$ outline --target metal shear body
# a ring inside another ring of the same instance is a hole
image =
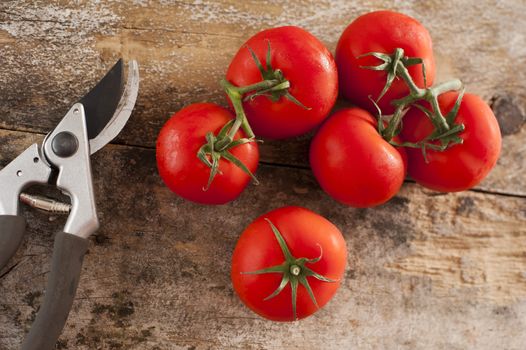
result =
[[[83,258],[88,248],[88,237],[99,228],[93,188],[90,156],[116,137],[129,119],[138,94],[139,77],[137,61],[130,61],[127,83],[123,84],[123,63],[120,59],[100,82],[79,102],[73,105],[53,131],[46,136],[41,146],[37,144],[33,144],[0,171],[0,270],[4,267],[16,252],[22,240],[26,226],[26,219],[18,213],[20,201],[41,209],[52,211],[70,212],[64,229],[55,236],[51,269],[47,285],[44,301],[28,334],[22,345],[23,350],[40,350],[53,349],[66,321],[74,299],[79,281]],[[71,204],[66,204],[51,200],[25,194],[21,191],[34,184],[50,184],[54,185],[70,198]]]

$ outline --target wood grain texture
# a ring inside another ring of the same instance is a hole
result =
[[[267,166],[260,168],[263,185],[253,186],[232,204],[213,208],[192,204],[176,197],[163,186],[156,172],[153,150],[110,145],[95,156],[93,165],[101,229],[91,242],[75,304],[61,342],[66,349],[189,349],[305,349],[370,347],[375,348],[497,348],[520,349],[525,342],[526,280],[526,201],[521,198],[469,192],[439,196],[407,183],[399,195],[388,204],[375,209],[352,209],[336,204],[319,190],[309,170]],[[312,318],[293,324],[279,324],[262,320],[243,306],[233,292],[228,273],[231,253],[240,232],[256,216],[283,205],[303,205],[325,216],[339,227],[347,240],[349,255],[345,281],[333,301]],[[27,211],[30,231],[12,264],[17,266],[0,280],[1,344],[14,350],[31,323],[42,297],[54,232],[64,219]],[[0,136],[6,146],[2,157],[11,158],[35,137],[25,133],[2,131]],[[139,185],[113,190],[120,178]]]
[[[94,182],[101,228],[91,241],[74,307],[57,348],[62,349],[307,349],[524,349],[526,345],[526,181],[525,145],[526,71],[518,68],[526,65],[524,1],[456,1],[454,5],[440,1],[242,1],[22,1],[0,1],[0,168],[53,128],[73,102],[83,95],[119,57],[138,59],[141,65],[141,88],[137,109],[115,145],[108,146],[93,157]],[[445,195],[425,190],[409,181],[390,203],[375,209],[351,209],[335,203],[320,190],[308,168],[307,155],[310,135],[282,142],[269,141],[262,145],[261,186],[252,186],[234,203],[217,207],[200,206],[178,199],[162,183],[156,172],[154,144],[158,131],[171,114],[183,106],[198,101],[226,103],[217,83],[237,49],[250,35],[270,26],[297,24],[317,35],[332,51],[343,28],[360,13],[383,8],[395,9],[416,17],[431,31],[437,56],[439,81],[457,76],[490,103],[499,120],[504,138],[502,158],[488,178],[473,191]],[[302,205],[324,215],[342,230],[348,245],[349,256],[346,279],[333,301],[313,317],[290,325],[264,321],[243,306],[233,291],[228,274],[231,254],[240,233],[253,218],[282,205]],[[66,219],[23,209],[30,226],[22,247],[6,269],[0,272],[0,350],[17,349],[43,298],[54,234],[62,227]],[[33,190],[62,197],[46,187]]]
[[[325,1],[151,1],[117,1],[105,2],[83,1],[5,1],[0,4],[0,55],[3,69],[0,78],[0,128],[45,133],[52,128],[71,104],[86,92],[119,57],[140,61],[142,78],[140,96],[133,118],[118,139],[119,143],[153,148],[158,131],[171,114],[187,104],[198,101],[225,102],[218,83],[239,46],[251,35],[265,28],[281,25],[299,25],[315,34],[333,51],[339,36],[347,24],[359,15],[371,10],[388,8],[401,11],[417,18],[429,29],[433,39],[438,69],[438,82],[457,76],[466,84],[468,91],[479,94],[494,106],[505,136],[501,170],[496,170],[480,188],[500,192],[526,195],[526,179],[522,162],[526,100],[526,70],[516,68],[526,66],[525,34],[526,18],[520,15],[526,11],[526,4],[522,1],[485,2],[473,1],[458,1],[453,5],[438,1],[392,3],[388,1]],[[262,149],[262,161],[308,167],[307,153],[309,136],[284,142],[269,141]]]

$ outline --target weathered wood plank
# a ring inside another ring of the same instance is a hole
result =
[[[270,166],[260,168],[261,186],[252,186],[234,203],[217,207],[195,205],[174,196],[161,182],[157,174],[153,150],[124,146],[108,146],[93,157],[93,168],[101,228],[90,244],[76,301],[61,340],[61,349],[348,349],[352,348],[413,349],[523,349],[526,342],[526,199],[509,196],[492,195],[470,191],[457,194],[441,195],[423,190],[414,184],[406,184],[398,196],[386,205],[373,209],[352,209],[337,204],[322,193],[309,170]],[[254,217],[281,205],[303,205],[327,217],[341,229],[348,244],[349,257],[344,284],[332,302],[312,318],[293,324],[272,323],[259,318],[242,305],[232,290],[229,277],[230,256],[239,234]],[[22,247],[9,266],[16,266],[0,278],[0,349],[16,349],[41,302],[54,233],[64,224],[64,218],[23,210],[29,221],[29,231]],[[0,130],[0,167],[31,143],[42,137],[32,134]]]
[[[71,104],[93,84],[118,57],[138,59],[141,64],[142,82],[140,96],[134,116],[117,142],[126,144],[154,147],[156,136],[161,126],[173,112],[190,103],[203,100],[224,103],[224,99],[217,83],[237,49],[249,35],[267,27],[290,24],[299,25],[314,33],[333,50],[340,33],[353,18],[372,9],[389,8],[402,11],[419,19],[431,32],[437,57],[440,81],[455,76],[465,81],[469,91],[480,94],[488,101],[492,101],[504,134],[504,151],[498,167],[480,189],[526,196],[526,184],[523,140],[525,131],[526,71],[516,68],[526,66],[526,50],[523,30],[526,26],[526,3],[519,1],[494,2],[466,1],[448,4],[438,1],[409,1],[394,4],[388,1],[305,1],[225,1],[217,2],[183,1],[152,2],[144,1],[101,2],[83,1],[72,3],[65,1],[3,1],[0,5],[0,59],[2,66],[0,77],[0,128],[45,133],[52,128]],[[270,163],[307,166],[308,136],[285,142],[268,142],[262,149],[262,161]]]
[[[522,1],[491,2],[467,1],[451,4],[438,1],[393,3],[386,1],[215,1],[133,1],[1,1],[0,5],[0,130],[0,168],[26,147],[54,127],[72,102],[89,89],[118,57],[139,59],[142,78],[138,108],[117,143],[142,147],[109,146],[93,157],[95,186],[102,227],[91,243],[77,299],[58,348],[69,349],[274,349],[366,348],[439,349],[523,349],[526,342],[526,183],[525,170],[526,71],[516,68],[526,65],[524,37],[526,3]],[[480,94],[493,105],[504,135],[503,155],[498,165],[477,191],[442,196],[408,183],[394,200],[378,209],[350,209],[337,204],[320,191],[307,168],[308,136],[284,142],[266,142],[262,147],[263,166],[259,169],[260,186],[251,186],[238,201],[222,207],[204,207],[185,202],[169,192],[157,177],[153,149],[157,132],[170,114],[189,103],[207,100],[225,104],[217,83],[238,46],[250,35],[266,27],[295,23],[313,32],[333,50],[340,32],[358,14],[381,8],[392,8],[416,17],[429,28],[435,43],[440,81],[455,76],[464,80],[469,91]],[[349,258],[346,280],[334,301],[314,317],[295,324],[275,324],[260,319],[245,308],[234,294],[229,281],[229,259],[239,233],[253,218],[273,208],[289,204],[303,205],[326,216],[342,229],[348,242]],[[29,221],[29,231],[21,249],[6,270],[0,272],[0,349],[16,349],[41,302],[54,234],[64,224],[64,218],[23,210]]]

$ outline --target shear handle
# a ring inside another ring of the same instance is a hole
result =
[[[62,331],[73,303],[80,277],[82,267],[83,259],[88,247],[89,240],[69,233],[60,232],[56,236],[54,245],[50,276],[48,278],[45,297],[44,301],[28,334],[22,346],[21,350],[50,350],[55,349],[55,345]]]
[[[22,350],[53,350],[62,331],[73,303],[80,277],[83,259],[88,247],[88,238],[98,227],[92,181],[91,172],[89,143],[86,125],[86,117],[82,103],[76,103],[57,126],[46,138],[43,145],[43,152],[48,162],[59,171],[55,185],[62,191],[70,196],[72,208],[63,231],[56,235],[50,273],[47,284],[45,298],[33,324],[22,346]]]
[[[23,238],[25,232],[26,222],[25,218],[19,215],[19,195],[23,189],[33,184],[39,183],[43,184],[48,182],[51,172],[51,168],[44,160],[40,153],[38,144],[34,144],[29,147],[10,163],[0,171],[0,184],[2,185],[0,189],[0,270],[7,264],[10,259],[16,252]]]
[[[24,217],[19,215],[1,215],[0,218],[0,269],[2,269],[16,252],[22,241],[25,231],[26,225],[26,221]]]

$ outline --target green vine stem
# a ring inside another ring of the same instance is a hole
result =
[[[242,274],[250,274],[255,275],[273,273],[278,273],[282,274],[282,279],[276,290],[264,299],[265,301],[273,298],[283,291],[289,282],[291,286],[291,298],[293,314],[293,320],[297,320],[297,294],[298,286],[301,285],[305,288],[314,305],[318,308],[318,304],[311,287],[308,281],[307,277],[312,277],[321,281],[332,283],[337,282],[337,280],[333,280],[319,274],[305,265],[318,263],[322,258],[323,252],[320,245],[320,254],[318,257],[309,259],[304,257],[298,258],[294,257],[291,252],[282,235],[275,225],[267,218],[264,218],[269,224],[279,245],[285,259],[283,263],[273,266],[250,272],[242,272]]]
[[[247,137],[247,138],[251,139],[255,137],[255,135],[251,128],[244,111],[242,103],[243,101],[243,95],[247,93],[270,89],[278,85],[280,82],[276,80],[264,80],[255,84],[243,87],[236,87],[225,79],[221,79],[220,83],[230,100],[234,108],[235,114],[236,116],[235,121],[225,138],[216,142],[216,147],[219,151],[232,142],[235,135],[241,126]]]
[[[219,170],[219,160],[223,158],[233,163],[240,168],[246,173],[251,176],[254,181],[258,183],[257,179],[246,166],[229,151],[233,148],[246,143],[253,142],[258,142],[246,116],[243,106],[244,101],[253,99],[258,96],[266,96],[274,102],[276,102],[283,97],[302,107],[307,108],[293,96],[289,93],[290,83],[279,69],[274,69],[271,65],[271,51],[270,42],[268,42],[268,48],[266,56],[266,66],[265,68],[253,50],[247,47],[262,77],[262,81],[246,86],[236,86],[225,79],[220,80],[220,84],[231,102],[235,112],[235,119],[226,124],[216,136],[211,132],[207,133],[206,138],[206,143],[200,147],[197,156],[202,162],[210,168],[210,175],[206,186],[204,190],[208,189]],[[236,140],[233,139],[241,127],[247,137]]]
[[[387,54],[376,52],[367,53],[358,57],[373,56],[384,62],[376,66],[363,66],[361,68],[387,72],[386,84],[377,99],[372,101],[378,110],[379,125],[379,131],[385,140],[397,146],[421,148],[425,154],[426,148],[442,151],[454,144],[461,143],[462,139],[457,135],[464,130],[464,126],[454,123],[464,92],[463,86],[460,80],[456,79],[442,83],[432,87],[427,87],[424,59],[404,56],[403,48],[396,48],[392,54]],[[398,144],[392,140],[399,133],[403,117],[409,108],[413,106],[420,109],[432,123],[434,127],[434,132],[421,142]],[[409,95],[391,102],[396,108],[393,116],[389,119],[387,127],[383,127],[382,115],[377,103],[386,93],[396,78],[403,79],[409,90]],[[460,91],[461,91],[453,109],[445,117],[441,112],[438,100],[438,96],[448,91]],[[421,63],[425,88],[420,88],[415,84],[407,68],[407,67]],[[423,107],[418,102],[427,101],[431,105],[431,110]],[[433,144],[438,141],[440,145]]]

